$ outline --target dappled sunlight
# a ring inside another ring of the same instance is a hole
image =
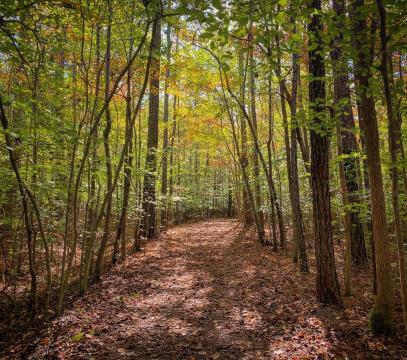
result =
[[[332,350],[332,345],[335,345],[336,340],[332,334],[327,334],[323,322],[317,318],[313,317],[310,317],[306,319],[300,319],[289,327],[285,328],[281,335],[275,337],[270,344],[269,351],[278,359],[286,359],[288,356],[297,357],[301,359],[313,359],[316,355],[323,359],[328,358],[328,355],[333,355]],[[306,345],[304,349],[304,344]]]
[[[361,305],[355,304],[351,310],[342,311],[336,308],[320,306],[314,299],[313,276],[302,275],[296,272],[289,258],[277,254],[255,242],[252,236],[233,221],[217,220],[181,226],[171,229],[164,235],[148,244],[143,255],[135,254],[124,263],[119,265],[84,297],[76,301],[71,309],[53,323],[48,333],[39,342],[32,359],[42,359],[45,353],[56,356],[63,354],[65,358],[76,359],[86,353],[89,358],[164,359],[234,360],[293,359],[303,360],[314,359],[352,358],[354,353],[363,354],[355,359],[367,359],[373,351],[380,359],[387,348],[371,340],[364,346],[365,333],[356,331],[366,320],[367,312],[362,312]],[[347,337],[347,333],[354,333],[354,338]]]
[[[250,310],[244,309],[242,312],[243,321],[245,329],[254,330],[259,327],[264,327],[261,314],[258,311],[254,310]]]
[[[91,0],[0,0],[0,359],[48,359],[235,360],[288,359],[292,360],[407,359],[407,161],[406,157],[407,115],[407,1],[361,0]]]
[[[195,291],[193,298],[186,299],[183,304],[183,306],[189,313],[190,314],[196,317],[201,316],[204,309],[210,305],[210,302],[208,298],[210,293],[214,291],[214,289],[210,287],[206,287]]]
[[[175,290],[175,291],[191,289],[195,283],[195,279],[194,274],[188,273],[187,273],[183,275],[179,273],[177,273],[154,283],[153,286],[163,290]],[[177,271],[181,271],[183,270],[179,270]]]
[[[242,276],[247,279],[247,278],[251,278],[255,276],[256,276],[257,272],[258,272],[258,268],[248,262],[245,261],[241,263],[243,264],[239,264],[239,269],[236,273],[236,278],[238,279]]]

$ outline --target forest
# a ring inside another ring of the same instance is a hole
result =
[[[407,359],[407,154],[407,0],[2,0],[0,10],[0,359]]]

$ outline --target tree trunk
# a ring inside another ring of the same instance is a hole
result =
[[[321,0],[313,0],[310,9],[313,13],[309,27],[309,44],[311,48],[309,52],[309,72],[312,77],[309,84],[310,119],[311,127],[311,171],[315,241],[315,251],[317,267],[317,300],[323,303],[342,305],[336,270],[333,243],[333,236],[331,220],[329,177],[329,128],[326,123],[326,109],[325,104],[326,98],[324,77],[325,70],[321,35],[322,31],[321,14]]]
[[[389,68],[388,59],[390,59],[387,45],[388,37],[386,26],[386,10],[381,0],[376,0],[378,6],[380,18],[381,59],[381,71],[383,79],[385,97],[388,121],[389,135],[389,146],[392,164],[391,169],[392,197],[393,214],[395,233],[398,249],[399,268],[400,278],[400,287],[402,300],[405,331],[407,329],[407,294],[406,271],[404,245],[400,213],[399,196],[399,183],[400,179],[399,168],[401,139],[400,126],[394,112],[394,102],[393,89],[389,77]]]
[[[374,99],[368,92],[369,86],[369,79],[372,75],[370,69],[372,62],[372,56],[369,47],[366,47],[366,42],[370,40],[366,23],[364,0],[353,0],[353,17],[354,46],[357,51],[354,61],[355,65],[355,77],[357,81],[357,94],[359,98],[366,144],[367,164],[369,176],[372,212],[373,232],[375,247],[377,286],[377,293],[370,319],[370,325],[373,332],[379,334],[391,334],[393,330],[392,308],[393,302],[393,291],[390,259],[389,238],[387,228],[386,215],[379,144],[379,134]]]
[[[272,147],[274,136],[274,121],[273,114],[272,91],[272,68],[271,59],[269,59],[270,63],[269,65],[268,88],[268,115],[269,119],[268,128],[268,136],[267,147],[268,161],[270,176],[271,178],[273,175],[272,152]],[[272,238],[273,250],[277,252],[278,250],[276,227],[275,201],[273,193],[270,193],[271,215],[271,224]],[[271,49],[269,49],[270,57],[271,55]]]
[[[167,197],[168,183],[168,160],[169,134],[168,130],[169,108],[169,95],[168,91],[170,75],[171,49],[171,28],[169,24],[167,25],[166,36],[167,45],[166,54],[166,62],[165,84],[164,89],[165,93],[164,98],[164,108],[163,123],[164,127],[163,132],[163,148],[162,167],[161,188],[161,192],[163,204],[162,226],[164,229],[167,227],[168,217],[167,211],[168,203]]]
[[[253,127],[253,129],[257,137],[257,124],[256,101],[255,74],[255,66],[253,52],[254,48],[253,43],[253,26],[252,21],[250,21],[249,38],[249,60],[250,94],[250,98],[251,120]],[[265,238],[264,229],[264,215],[262,209],[261,189],[260,184],[259,158],[258,157],[257,151],[254,147],[253,152],[253,166],[254,188],[254,193],[256,209],[258,219],[260,228],[262,235],[260,238],[261,242]],[[250,1],[250,5],[252,8],[252,1]]]
[[[340,124],[340,129],[338,143],[341,142],[341,148],[344,156],[343,161],[345,183],[342,187],[346,192],[347,202],[349,205],[345,210],[346,214],[350,219],[350,233],[352,258],[353,264],[360,266],[366,266],[368,262],[365,244],[363,226],[360,220],[358,209],[358,205],[360,201],[359,194],[360,191],[358,181],[359,159],[353,155],[359,150],[355,133],[355,125],[351,103],[350,92],[348,86],[348,75],[346,69],[346,61],[343,57],[341,49],[343,45],[343,37],[342,30],[344,26],[343,19],[345,15],[345,5],[344,0],[334,0],[333,5],[337,20],[336,25],[339,33],[335,41],[335,45],[334,49],[331,53],[331,57],[333,61],[334,85],[334,110]]]
[[[254,221],[253,215],[251,211],[250,201],[248,193],[252,189],[248,189],[242,174],[243,185],[242,190],[242,210],[243,224],[246,228],[252,225]],[[242,162],[246,167],[249,163],[248,154],[248,146],[247,137],[246,122],[243,117],[240,122],[241,148],[241,155],[246,160]],[[245,104],[245,80],[243,58],[243,52],[239,50],[239,70],[240,98],[243,105]],[[250,182],[248,185],[250,186]]]
[[[147,151],[143,184],[143,209],[141,225],[142,236],[146,238],[152,238],[157,234],[155,233],[156,227],[156,178],[157,158],[158,136],[159,106],[160,59],[161,33],[161,29],[160,20],[155,20],[152,37],[153,37],[152,52],[153,56],[150,74],[150,88],[149,107],[148,128]]]
[[[105,158],[106,174],[107,175],[106,184],[107,197],[106,202],[104,225],[102,241],[98,250],[94,273],[96,281],[100,279],[104,256],[107,245],[110,238],[110,231],[112,208],[112,202],[113,180],[111,159],[110,150],[110,145],[109,141],[112,123],[109,104],[108,102],[110,91],[110,71],[111,49],[111,35],[112,11],[112,7],[111,0],[107,0],[108,12],[108,24],[106,34],[106,39],[107,45],[105,59],[105,103],[107,103],[106,108],[106,122],[103,134],[103,138]],[[112,251],[115,252],[116,248]]]
[[[372,285],[373,294],[376,295],[377,291],[376,261],[374,236],[373,232],[372,215],[370,199],[366,205],[368,214],[366,221],[364,233],[368,236],[369,242],[371,249],[371,254],[372,266],[371,264],[373,278]],[[370,193],[370,187],[368,171],[367,161],[364,155],[362,162],[363,177],[360,173],[360,183],[363,183],[364,194],[364,198],[367,199]],[[360,138],[361,142],[361,154],[366,155],[366,147],[365,132],[363,128],[364,121],[363,120],[363,112],[362,112],[359,99],[357,101],[357,108],[359,121],[359,125],[361,130]],[[363,186],[358,186],[361,188]]]
[[[292,125],[289,130],[288,118],[286,106],[286,97],[287,91],[285,80],[282,76],[281,65],[280,42],[278,34],[276,35],[277,55],[277,64],[276,73],[279,79],[279,85],[281,109],[284,132],[284,139],[286,155],[286,160],[290,201],[293,232],[292,241],[292,259],[294,263],[298,263],[300,242],[302,247],[302,256],[301,271],[308,272],[308,268],[305,250],[305,240],[300,203],[299,187],[298,182],[297,153],[297,141],[295,131],[296,114],[297,104],[297,89],[299,73],[298,62],[298,53],[293,58],[293,79],[292,83],[295,99],[292,98],[293,94],[291,94],[290,103],[291,117]]]
[[[121,211],[119,221],[117,228],[115,243],[115,248],[117,248],[120,239],[120,256],[122,261],[125,260],[127,251],[126,246],[126,230],[128,206],[130,195],[130,190],[132,173],[133,157],[133,136],[134,130],[131,125],[132,109],[132,92],[131,71],[130,67],[127,74],[127,84],[126,107],[126,123],[125,136],[130,138],[130,140],[127,149],[125,149],[126,153],[124,168],[124,174],[123,193]],[[130,61],[133,48],[133,39],[131,37],[128,61]],[[112,261],[113,265],[117,260],[117,251],[114,251]]]
[[[308,262],[305,243],[305,238],[303,218],[301,208],[298,174],[297,153],[297,138],[296,129],[298,128],[297,117],[297,94],[298,80],[300,76],[299,59],[298,53],[293,53],[292,58],[293,69],[292,78],[292,85],[290,109],[291,109],[291,125],[290,134],[291,138],[290,161],[292,188],[292,211],[294,223],[295,224],[294,228],[296,240],[297,250],[300,266],[300,271],[303,273],[308,273]],[[296,31],[295,22],[294,24],[294,34]],[[296,20],[292,19],[292,23]]]
[[[264,234],[264,228],[260,222],[256,208],[255,198],[250,186],[248,174],[247,169],[247,157],[240,151],[239,144],[234,121],[226,96],[224,89],[223,81],[221,77],[222,85],[222,91],[224,99],[225,104],[227,109],[229,119],[232,130],[234,145],[243,177],[244,185],[246,187],[252,214],[258,236],[261,243],[265,243]],[[222,76],[221,65],[220,67],[220,72]]]
[[[12,167],[16,177],[19,190],[23,207],[23,212],[27,237],[28,258],[30,277],[31,277],[30,298],[31,319],[34,320],[37,313],[37,277],[33,259],[33,231],[30,216],[30,212],[28,200],[27,189],[22,178],[21,177],[16,158],[14,148],[15,146],[12,141],[9,131],[8,122],[3,105],[2,99],[0,96],[0,118],[8,151],[10,163]]]
[[[77,246],[79,234],[78,229],[78,222],[80,199],[79,200],[80,187],[82,182],[82,178],[91,147],[93,137],[106,110],[116,91],[120,84],[122,79],[129,69],[140,52],[144,44],[148,34],[150,25],[147,21],[143,35],[129,63],[124,67],[116,78],[109,95],[107,99],[100,110],[93,116],[94,120],[90,127],[89,133],[85,140],[83,148],[83,154],[80,160],[76,176],[72,202],[73,202],[73,220],[72,225],[73,233],[73,237],[69,253],[67,259],[67,266],[66,271],[62,278],[58,296],[57,313],[60,313],[65,295],[65,291],[70,277],[73,266],[73,262],[76,256]],[[102,203],[100,211],[93,228],[96,231],[104,212],[107,201],[107,196]],[[119,172],[124,161],[124,152],[122,152],[113,182],[112,191],[117,181]],[[143,96],[147,85],[147,75],[141,90],[141,97]],[[141,98],[140,97],[135,113],[136,115],[141,104]],[[146,68],[149,69],[151,56],[149,55]],[[129,138],[125,138],[125,143],[127,147]],[[97,110],[95,105],[94,110]]]

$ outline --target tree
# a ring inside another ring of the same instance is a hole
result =
[[[338,141],[341,147],[342,163],[345,181],[342,186],[345,192],[348,204],[345,210],[346,216],[350,222],[349,232],[351,244],[351,251],[353,264],[360,266],[366,266],[368,260],[365,245],[364,232],[358,209],[360,201],[359,196],[361,190],[358,183],[359,161],[357,156],[358,146],[355,132],[356,132],[349,87],[348,84],[348,75],[346,61],[347,60],[343,53],[344,41],[343,29],[345,28],[344,20],[345,12],[345,5],[344,1],[341,0],[332,2],[335,13],[335,28],[338,33],[335,42],[334,48],[331,53],[331,57],[333,62],[334,80],[334,101],[333,108],[339,123],[339,137]]]
[[[320,302],[340,305],[342,304],[336,270],[333,245],[333,238],[330,203],[329,180],[329,142],[330,128],[328,123],[326,110],[325,75],[325,69],[323,55],[323,45],[321,35],[322,30],[321,13],[321,0],[312,0],[310,7],[312,15],[308,30],[309,38],[309,72],[311,76],[309,84],[310,119],[311,127],[310,131],[311,149],[311,171],[313,206],[315,242],[315,251],[317,263],[317,298]]]
[[[153,59],[151,68],[150,77],[148,130],[147,149],[143,187],[143,208],[142,223],[141,227],[142,231],[142,235],[146,238],[153,238],[156,234],[156,177],[157,159],[158,137],[159,105],[160,59],[161,33],[161,22],[158,18],[153,25],[152,40],[153,38],[152,47]]]
[[[360,102],[361,118],[366,144],[367,163],[369,178],[372,211],[373,233],[375,248],[377,291],[375,302],[370,319],[370,326],[374,333],[392,334],[393,330],[392,308],[393,298],[392,281],[390,259],[389,240],[386,217],[385,202],[380,155],[378,126],[374,99],[369,89],[369,79],[371,75],[372,53],[370,43],[369,30],[366,23],[366,8],[363,0],[353,0],[352,5],[353,29],[355,35],[354,39],[355,57],[355,76],[357,83],[357,94]]]
[[[406,276],[405,255],[400,212],[399,197],[399,183],[400,179],[399,170],[399,160],[401,153],[401,136],[400,129],[401,125],[396,118],[394,108],[394,96],[392,83],[389,78],[389,60],[388,43],[387,23],[386,22],[387,13],[382,0],[377,0],[377,4],[379,12],[380,24],[381,56],[381,66],[380,70],[383,78],[384,91],[385,95],[388,122],[389,144],[390,154],[392,163],[391,168],[392,200],[394,224],[398,249],[398,253],[400,277],[400,285],[403,308],[405,330],[407,330],[407,287]]]
[[[163,148],[162,167],[161,190],[161,194],[163,198],[163,211],[162,221],[164,229],[167,225],[168,219],[167,208],[168,168],[168,163],[169,133],[168,129],[169,111],[169,96],[168,91],[170,76],[171,54],[171,48],[172,44],[171,39],[171,29],[170,24],[167,25],[166,34],[167,47],[166,50],[166,66],[165,79],[164,92],[165,90],[164,99],[164,110],[163,121],[164,125],[163,136]]]

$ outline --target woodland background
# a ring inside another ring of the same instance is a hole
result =
[[[357,273],[371,274],[374,302],[369,325],[374,334],[390,335],[407,323],[407,290],[405,260],[407,228],[406,97],[407,1],[334,0],[330,1],[268,0],[147,1],[129,0],[38,1],[10,0],[0,4],[0,114],[2,129],[0,160],[0,191],[1,303],[2,333],[26,323],[39,323],[62,313],[68,300],[84,294],[110,267],[145,247],[151,239],[177,224],[213,217],[237,218],[244,227],[253,229],[264,250],[287,254],[301,273],[310,272],[309,258],[314,259],[316,298],[321,303],[343,306],[343,298],[353,293],[351,278]],[[394,301],[401,306],[405,317],[394,324]],[[339,261],[344,278],[340,287],[336,268]]]

